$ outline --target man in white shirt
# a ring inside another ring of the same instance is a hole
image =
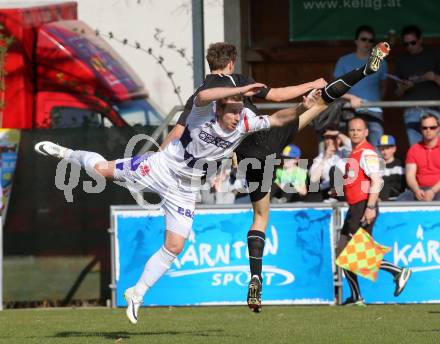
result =
[[[185,131],[180,139],[172,142],[163,150],[147,156],[108,161],[96,152],[73,150],[46,141],[36,144],[35,149],[38,153],[76,163],[84,167],[89,174],[98,174],[103,177],[125,182],[128,189],[147,190],[158,193],[163,199],[162,208],[165,214],[166,228],[164,245],[146,261],[145,269],[136,285],[126,290],[125,295],[128,305],[126,313],[131,323],[136,324],[138,319],[138,310],[146,293],[170,267],[175,258],[182,250],[191,230],[196,196],[201,184],[200,180],[204,175],[216,172],[217,163],[226,158],[231,156],[234,150],[245,137],[253,132],[285,125],[299,117],[299,126],[305,126],[322,112],[327,106],[320,96],[322,91],[316,91],[303,99],[303,103],[295,107],[283,109],[270,116],[257,116],[252,110],[243,107],[242,96],[253,96],[266,85],[256,83],[241,87],[213,88],[202,91],[197,95],[193,109],[187,120]]]
[[[331,197],[343,195],[342,186],[342,177],[345,170],[345,159],[351,154],[351,144],[350,140],[347,136],[340,132],[337,126],[331,124],[325,128],[323,133],[324,145],[324,150],[314,159],[309,171],[310,179],[309,201],[322,201]]]

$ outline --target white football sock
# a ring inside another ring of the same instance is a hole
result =
[[[134,288],[134,292],[136,296],[142,299],[145,294],[162,276],[170,267],[176,256],[170,252],[163,246],[156,252],[152,255],[145,265],[144,270],[139,280]]]
[[[96,173],[94,168],[97,163],[106,161],[106,159],[99,154],[95,152],[76,150],[66,152],[66,160],[77,163],[80,165],[90,174]]]

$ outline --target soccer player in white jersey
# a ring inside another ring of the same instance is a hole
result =
[[[261,90],[265,85],[257,83],[241,87],[215,88],[204,90],[197,95],[193,109],[188,118],[185,131],[181,139],[170,144],[163,150],[147,156],[108,161],[97,153],[70,149],[45,141],[35,144],[35,150],[39,153],[79,164],[91,174],[96,173],[106,178],[126,182],[127,188],[144,189],[158,193],[163,199],[162,205],[165,215],[166,228],[164,245],[147,260],[143,273],[136,284],[124,292],[128,305],[126,313],[130,323],[136,324],[138,320],[138,310],[146,293],[170,267],[175,258],[183,249],[192,227],[196,191],[200,186],[200,179],[206,172],[206,166],[220,161],[231,156],[234,150],[245,137],[253,132],[283,126],[298,118],[301,126],[305,126],[322,112],[327,106],[321,97],[321,91],[316,91],[304,98],[302,103],[295,107],[283,109],[270,116],[256,116],[252,110],[243,107],[242,96],[252,96]],[[216,101],[214,110],[213,101]]]
[[[265,241],[265,232],[268,225],[270,204],[270,189],[275,177],[274,169],[275,157],[280,158],[283,148],[292,142],[299,131],[303,129],[298,120],[294,120],[282,127],[274,127],[269,130],[256,132],[246,137],[235,150],[239,162],[248,159],[253,159],[254,164],[245,164],[245,178],[248,185],[252,185],[249,194],[253,209],[253,221],[247,235],[247,239],[251,279],[248,286],[247,301],[249,308],[255,312],[260,312],[262,308],[261,296],[263,284],[262,272]],[[271,101],[284,101],[295,98],[315,88],[322,88],[322,97],[325,102],[329,103],[345,94],[355,84],[369,75],[378,71],[381,61],[389,54],[389,44],[382,42],[373,48],[370,57],[365,65],[342,76],[329,85],[322,79],[318,79],[313,82],[300,85],[278,88],[264,88],[254,96]],[[182,113],[176,125],[162,143],[162,147],[166,146],[173,140],[181,138],[185,130],[187,117],[191,111],[194,99],[202,90],[229,85],[239,87],[255,83],[253,79],[240,74],[233,74],[237,51],[233,45],[226,43],[217,43],[209,46],[206,58],[212,73],[207,75],[203,83],[188,100]],[[244,106],[257,113],[257,109],[250,97],[244,97]]]

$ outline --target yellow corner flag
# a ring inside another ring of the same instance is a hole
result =
[[[378,271],[385,254],[391,250],[391,248],[381,245],[374,241],[370,234],[361,227],[353,236],[336,260],[336,264],[342,268],[350,271],[375,282],[377,278]]]

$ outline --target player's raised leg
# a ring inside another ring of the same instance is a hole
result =
[[[63,147],[57,144],[47,141],[43,141],[38,143],[34,146],[35,151],[40,154],[58,159],[65,159],[68,154],[69,156],[71,150],[65,147]]]
[[[322,97],[327,103],[329,103],[340,97],[349,91],[352,86],[367,76],[378,71],[380,67],[380,63],[387,57],[390,51],[390,47],[388,43],[384,42],[380,42],[373,48],[369,58],[365,65],[346,74],[333,81],[323,88]]]
[[[94,152],[78,150],[73,150],[48,141],[43,141],[38,143],[34,147],[35,151],[40,154],[62,160],[62,159],[79,164],[82,167],[89,173],[97,173],[108,179],[114,178],[115,161],[108,161],[98,153]]]
[[[390,45],[386,42],[380,42],[373,48],[364,70],[364,74],[368,75],[376,72],[379,70],[381,61],[385,59],[389,54],[390,50]]]

